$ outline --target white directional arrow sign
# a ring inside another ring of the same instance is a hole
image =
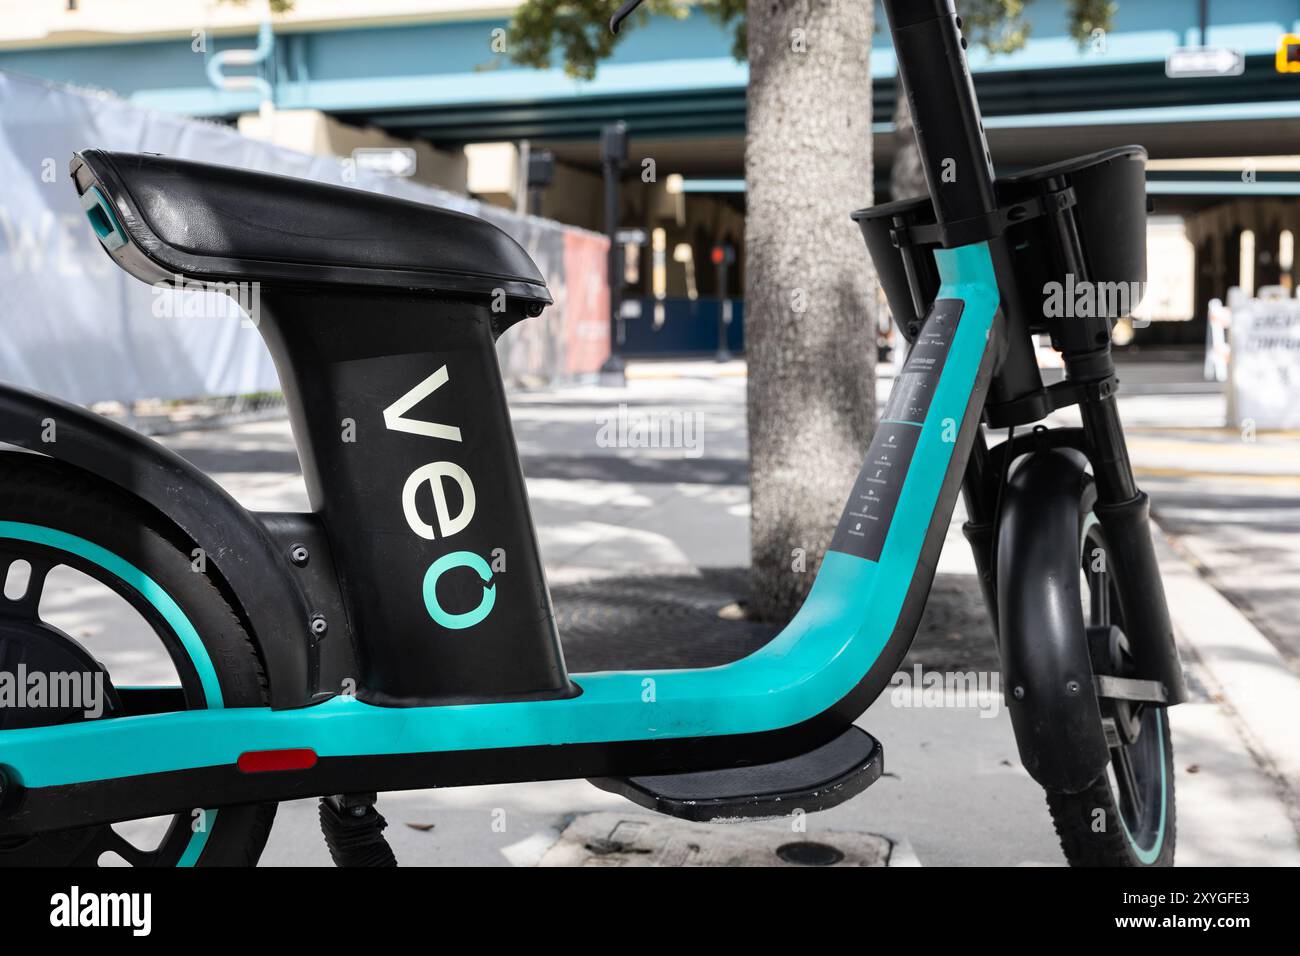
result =
[[[414,149],[405,147],[391,148],[359,147],[352,150],[352,158],[358,169],[384,176],[409,177],[415,173],[417,164],[417,156]]]
[[[1244,72],[1245,62],[1243,52],[1234,49],[1213,47],[1187,47],[1170,49],[1166,61],[1166,76],[1172,78],[1228,77],[1240,75]]]

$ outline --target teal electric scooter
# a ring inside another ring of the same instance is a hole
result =
[[[0,385],[0,440],[27,450],[0,452],[0,557],[7,581],[20,566],[26,582],[0,599],[0,663],[50,679],[95,680],[107,688],[104,714],[93,720],[72,708],[0,709],[0,864],[93,865],[112,854],[136,865],[245,864],[258,860],[278,801],[320,796],[323,828],[338,863],[390,863],[374,795],[391,790],[582,777],[659,812],[694,820],[737,819],[827,809],[862,791],[881,775],[881,745],[853,723],[888,684],[913,639],[959,490],[1001,654],[1010,709],[1025,766],[1045,788],[1070,862],[1151,865],[1173,860],[1173,801],[1167,707],[1186,696],[1150,538],[1146,497],[1136,488],[1116,410],[1108,334],[1116,314],[1048,321],[1034,305],[1045,280],[1140,281],[1144,276],[1144,152],[1130,146],[996,181],[950,0],[886,4],[931,194],[855,213],[910,350],[806,604],[777,638],[743,659],[712,668],[570,674],[563,661],[495,356],[495,340],[551,304],[544,280],[524,250],[493,226],[471,217],[378,195],[165,157],[84,150],[72,159],[72,181],[106,254],[144,282],[199,281],[230,292],[258,283],[262,333],[279,369],[312,511],[251,514],[189,463],[141,436],[59,400]],[[50,572],[64,565],[91,577],[127,602],[165,650],[179,677],[175,687],[123,687],[75,637],[41,618]],[[1066,381],[1046,388],[1034,362],[1030,335],[1046,331],[1065,355]],[[1069,403],[1080,406],[1083,428],[1014,432]],[[122,822],[161,815],[172,821],[155,846],[136,846]],[[981,426],[1008,428],[1008,440],[990,450]]]

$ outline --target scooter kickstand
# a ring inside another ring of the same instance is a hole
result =
[[[382,832],[387,826],[387,821],[375,808],[377,793],[345,794],[321,797],[319,803],[319,816],[321,828],[332,859],[337,867],[396,867],[397,863],[392,850]]]

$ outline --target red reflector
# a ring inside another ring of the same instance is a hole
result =
[[[248,773],[310,769],[317,763],[317,755],[312,749],[291,749],[245,752],[238,759],[238,768],[241,772]]]

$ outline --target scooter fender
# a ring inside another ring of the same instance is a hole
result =
[[[171,520],[208,557],[244,611],[267,671],[273,709],[299,707],[311,703],[315,692],[310,680],[314,662],[307,601],[290,574],[287,560],[262,523],[207,476],[178,455],[130,429],[62,400],[0,383],[0,440],[74,465],[125,490]]]
[[[1080,566],[1080,505],[1086,482],[1084,456],[1075,451],[1059,449],[1031,454],[1019,465],[1007,486],[999,529],[997,561],[997,593],[1000,612],[999,641],[1005,695],[1023,765],[1037,782],[1049,790],[1078,793],[1103,774],[1110,760],[1096,695],[1083,617]]]

